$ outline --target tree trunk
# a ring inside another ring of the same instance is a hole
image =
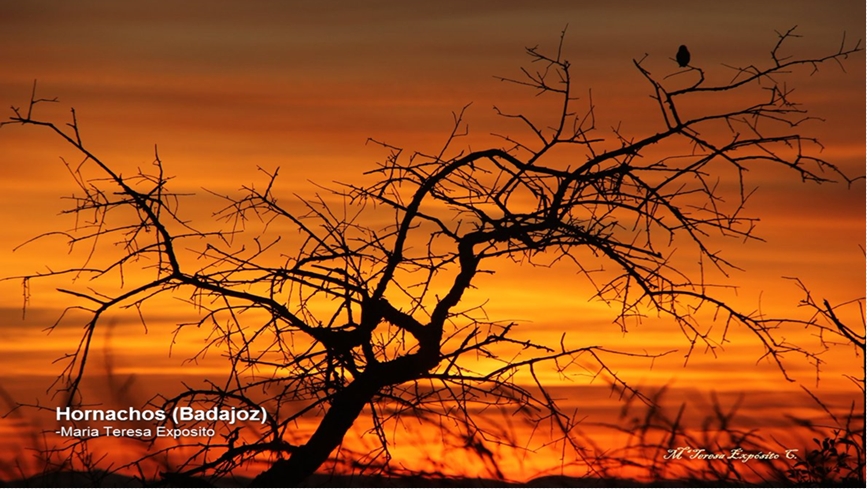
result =
[[[288,460],[280,460],[253,480],[252,487],[289,487],[298,486],[318,469],[327,459],[334,449],[340,445],[345,435],[366,404],[385,386],[394,385],[413,380],[436,366],[439,360],[438,337],[428,337],[422,341],[418,352],[394,359],[384,363],[373,364],[343,390],[335,395],[330,408],[307,443],[292,452]]]
[[[351,383],[342,391],[335,396],[331,406],[314,433],[307,442],[292,453],[289,459],[276,462],[268,469],[255,478],[252,483],[252,487],[291,487],[298,486],[321,466],[336,447],[340,445],[345,435],[365,406],[382,386],[378,383],[371,381],[369,376],[363,376]]]

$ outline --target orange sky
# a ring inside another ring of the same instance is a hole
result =
[[[631,62],[648,54],[648,65],[661,73],[674,70],[673,56],[679,44],[688,44],[695,64],[719,81],[731,75],[721,64],[765,63],[778,31],[799,25],[791,52],[808,56],[836,50],[845,31],[847,39],[864,38],[864,2],[634,2],[593,5],[583,2],[440,2],[424,5],[414,2],[316,3],[210,1],[206,2],[0,2],[0,107],[25,104],[34,78],[41,96],[58,97],[61,103],[39,108],[44,117],[63,122],[74,105],[86,144],[106,161],[128,171],[151,162],[155,143],[178,191],[231,193],[256,179],[256,167],[282,168],[284,194],[312,195],[316,190],[309,182],[351,181],[383,155],[364,142],[369,137],[425,152],[439,147],[451,125],[451,112],[473,102],[467,116],[475,150],[496,141],[487,134],[505,130],[491,109],[493,104],[516,111],[546,106],[531,94],[494,80],[493,75],[515,76],[524,60],[524,46],[553,47],[565,24],[569,24],[564,48],[582,95],[592,88],[599,130],[617,126],[636,136],[652,132],[660,124],[646,84]],[[785,276],[797,276],[818,296],[837,303],[864,296],[864,180],[851,186],[803,184],[793,173],[755,172],[751,183],[759,188],[746,210],[762,219],[758,231],[766,242],[725,242],[727,256],[746,271],[733,274],[730,283],[742,287],[728,296],[744,308],[786,315],[803,296]],[[645,364],[619,359],[619,371],[638,384],[728,392],[793,392],[791,410],[804,402],[799,386],[783,382],[775,369],[757,361],[756,345],[748,335],[737,335],[720,358],[699,354],[683,369],[686,340],[653,320],[624,336],[612,322],[614,312],[590,299],[572,270],[538,270],[502,264],[495,279],[482,278],[473,300],[490,299],[490,316],[522,320],[530,332],[555,337],[582,317],[580,341],[623,349],[680,350],[649,373]],[[74,185],[57,158],[71,153],[43,130],[7,126],[0,129],[0,268],[4,277],[70,264],[62,240],[50,240],[12,252],[13,247],[43,231],[69,228],[70,221],[57,217]],[[21,320],[21,282],[0,282],[0,383],[15,399],[31,402],[57,367],[49,362],[74,346],[79,330],[72,325],[47,337],[39,330],[50,323],[66,300],[51,292],[57,283],[34,283],[29,318]],[[846,73],[829,64],[813,77],[802,71],[791,76],[798,100],[824,122],[806,126],[825,144],[824,155],[853,177],[865,173],[865,63],[862,52],[845,62]],[[172,326],[172,310],[151,316],[154,327],[146,336],[136,322],[119,319],[111,341],[119,374],[136,373],[144,391],[156,384],[156,375],[205,376],[180,365],[183,352],[194,351],[200,339],[192,338],[169,358],[167,332]],[[819,388],[841,400],[854,391],[841,374],[860,370],[860,361],[847,351],[831,355]],[[185,205],[196,222],[205,222],[218,203],[201,195]],[[816,373],[793,364],[797,381],[814,388]],[[857,325],[857,309],[843,311]]]

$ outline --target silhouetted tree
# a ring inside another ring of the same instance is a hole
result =
[[[231,228],[210,232],[197,229],[183,217],[158,155],[152,168],[124,177],[82,143],[74,113],[68,126],[38,119],[33,110],[44,101],[34,94],[25,110],[15,109],[9,123],[45,127],[82,153],[85,161],[69,168],[79,187],[69,212],[81,219],[68,239],[103,250],[82,266],[21,277],[25,281],[55,275],[90,277],[87,287],[58,289],[89,314],[80,344],[69,356],[59,386],[71,406],[80,404],[80,387],[95,333],[107,311],[125,307],[139,308],[162,295],[186,298],[202,312],[196,325],[214,328],[210,348],[219,348],[232,366],[229,380],[156,401],[164,408],[188,404],[266,407],[271,416],[264,429],[223,432],[200,446],[178,472],[188,475],[227,472],[263,453],[274,461],[253,483],[260,485],[296,486],[327,461],[361,413],[369,416],[380,448],[366,460],[389,460],[389,438],[384,426],[406,416],[441,425],[452,419],[470,445],[483,441],[484,429],[473,417],[481,406],[506,407],[553,423],[567,440],[575,420],[562,412],[535,372],[543,364],[565,371],[591,361],[600,375],[627,394],[643,396],[605,364],[612,354],[655,357],[664,353],[614,352],[595,345],[569,349],[563,341],[548,344],[508,323],[491,322],[477,305],[465,305],[464,294],[500,260],[576,268],[596,288],[589,294],[616,306],[619,325],[651,312],[672,318],[690,345],[716,349],[722,340],[697,323],[698,308],[715,310],[728,327],[749,329],[785,377],[785,353],[813,354],[782,339],[775,328],[783,321],[736,310],[714,294],[705,269],[731,270],[735,266],[707,243],[712,235],[743,240],[754,238],[754,219],[744,215],[745,171],[754,166],[778,166],[814,183],[848,178],[817,154],[818,141],[799,132],[807,113],[791,100],[784,75],[797,67],[812,69],[860,51],[860,44],[814,58],[793,58],[779,54],[792,31],[781,34],[767,64],[736,69],[730,83],[710,84],[700,66],[680,76],[691,81],[669,84],[651,73],[644,58],[633,63],[649,86],[661,117],[655,133],[604,137],[596,127],[593,100],[578,101],[570,64],[561,54],[562,43],[552,55],[534,47],[526,50],[537,70],[523,69],[519,78],[501,78],[559,100],[559,110],[547,121],[496,110],[521,126],[528,136],[502,135],[503,146],[465,152],[453,148],[465,129],[463,111],[455,116],[454,128],[439,154],[409,153],[381,142],[389,156],[372,171],[375,183],[338,185],[328,191],[343,202],[342,207],[318,197],[292,207],[279,200],[273,187],[279,171],[264,171],[264,182],[229,197],[217,217],[231,223]],[[244,224],[253,219],[294,227],[301,237],[292,255],[269,229],[242,247]],[[286,433],[302,415],[321,414],[317,430],[298,444],[287,441]],[[148,272],[150,279],[127,279],[121,292],[97,287],[110,272],[127,273],[132,267]],[[717,111],[684,110],[685,104],[712,107],[699,101],[725,93],[744,94]],[[673,256],[675,247],[695,250],[702,264],[699,270],[682,270]],[[741,183],[731,194],[716,182],[729,177]],[[108,240],[120,243],[120,254],[102,247]],[[480,367],[477,358],[495,359],[497,367]],[[658,147],[665,156],[650,155]]]

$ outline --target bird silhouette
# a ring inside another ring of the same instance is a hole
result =
[[[680,67],[687,67],[689,64],[691,56],[690,53],[685,45],[681,45],[678,50],[676,56],[676,60]]]

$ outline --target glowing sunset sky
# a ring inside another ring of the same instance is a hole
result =
[[[182,202],[182,208],[196,223],[205,223],[218,205],[201,187],[225,194],[258,180],[256,168],[281,168],[283,196],[313,196],[318,183],[350,182],[384,156],[380,148],[364,144],[368,137],[422,152],[436,151],[451,128],[453,112],[472,102],[467,114],[474,149],[499,143],[489,133],[511,131],[490,107],[540,112],[552,106],[528,91],[496,81],[494,75],[517,77],[527,46],[555,47],[561,31],[568,24],[564,47],[582,98],[591,88],[600,136],[611,137],[612,126],[637,137],[654,132],[661,124],[647,84],[631,61],[648,55],[648,67],[663,75],[678,70],[672,58],[680,44],[689,45],[693,65],[702,67],[713,80],[728,81],[733,73],[725,67],[767,63],[778,32],[799,26],[787,53],[805,57],[835,52],[846,32],[847,43],[865,37],[863,1],[693,2],[419,2],[50,2],[0,2],[0,107],[26,105],[34,78],[41,97],[58,97],[60,103],[37,107],[42,118],[65,123],[75,106],[85,143],[105,161],[128,172],[152,162],[155,143],[167,172],[176,176],[171,189],[200,195]],[[864,179],[851,185],[803,183],[793,171],[754,171],[749,186],[759,188],[745,210],[761,219],[757,233],[765,242],[722,241],[726,256],[746,271],[733,274],[728,283],[742,287],[728,296],[749,312],[760,308],[771,315],[797,316],[801,291],[782,276],[799,278],[818,296],[836,304],[864,296]],[[802,394],[797,384],[786,384],[771,365],[755,362],[761,353],[748,334],[736,335],[719,359],[700,352],[683,368],[688,342],[675,331],[657,332],[655,322],[624,335],[612,322],[615,312],[589,299],[592,293],[570,285],[577,283],[574,270],[538,270],[503,264],[495,278],[481,278],[473,300],[490,299],[490,316],[521,320],[552,339],[583,320],[581,341],[624,349],[679,352],[647,372],[647,363],[620,361],[620,372],[638,384],[727,392],[758,391]],[[59,216],[75,186],[59,159],[73,154],[47,132],[33,127],[3,126],[0,132],[0,276],[14,276],[72,264],[62,238],[11,250],[38,233],[72,227],[68,217]],[[69,301],[53,291],[65,281],[32,282],[31,310],[23,321],[21,281],[0,281],[0,384],[15,400],[30,402],[44,392],[59,367],[50,362],[75,346],[81,330],[71,324],[47,337],[42,331]],[[865,61],[861,52],[839,66],[829,62],[813,75],[806,69],[793,73],[787,81],[810,114],[825,120],[808,122],[802,132],[817,136],[825,146],[822,155],[853,177],[865,174]],[[167,356],[175,311],[167,307],[150,316],[154,329],[147,336],[136,322],[119,318],[111,342],[118,374],[136,373],[143,388],[209,372],[208,366],[182,367],[183,353],[196,351],[201,344],[178,345],[172,357]],[[819,388],[845,403],[854,389],[841,373],[859,374],[862,360],[846,350],[827,359]],[[815,388],[815,372],[791,360],[797,382]],[[843,310],[849,323],[858,324],[857,308]],[[792,410],[804,399],[792,396]]]

